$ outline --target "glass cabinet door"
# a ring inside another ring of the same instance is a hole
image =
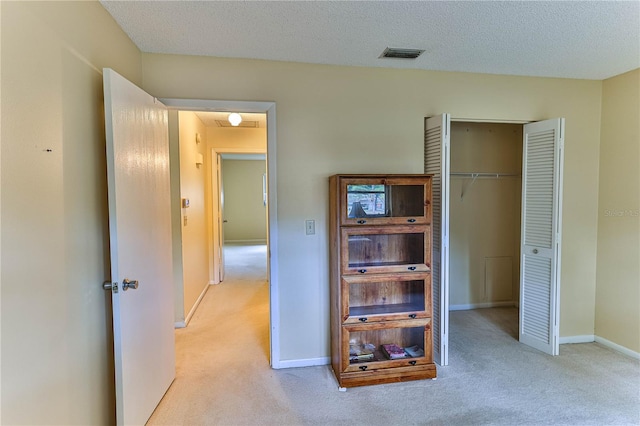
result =
[[[404,178],[341,178],[341,221],[343,225],[386,224],[401,224],[406,223],[427,224],[431,222],[430,199],[430,177],[406,177]]]
[[[421,318],[429,317],[431,310],[431,273],[418,273],[404,274],[383,274],[372,276],[353,275],[342,277],[343,305],[342,319],[344,318],[343,323],[367,323],[381,321]]]
[[[394,321],[386,323],[385,328],[378,327],[374,324],[356,324],[343,326],[343,333],[344,345],[350,349],[344,352],[343,366],[346,372],[420,365],[432,362],[432,357],[429,350],[425,351],[424,348],[430,348],[432,343],[430,319],[416,319],[404,321]]]
[[[344,253],[342,260],[342,274],[360,274],[394,272],[430,272],[431,260],[430,244],[431,238],[429,226],[421,225],[411,226],[375,227],[346,227],[341,230],[342,245]]]

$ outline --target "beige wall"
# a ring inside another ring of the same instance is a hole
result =
[[[204,163],[206,154],[206,127],[194,112],[180,111],[178,116],[179,138],[179,161],[180,195],[172,200],[181,206],[179,220],[181,233],[183,298],[182,306],[177,308],[176,317],[180,311],[182,316],[178,321],[188,318],[198,299],[206,289],[209,282],[209,259],[208,224],[206,212],[205,195],[206,167]],[[182,208],[181,200],[185,198],[189,199],[189,208]],[[203,156],[203,165],[195,165],[198,154]],[[196,143],[196,134],[200,135],[200,143]],[[174,238],[174,245],[178,243]]]
[[[600,168],[599,191],[596,312],[595,335],[636,352],[640,352],[640,176],[640,69],[603,81],[602,124],[600,155]]]
[[[2,263],[1,282],[2,424],[37,424],[60,425],[114,424],[115,420],[110,295],[102,289],[102,282],[109,278],[109,254],[103,102],[102,67],[110,67],[137,84],[141,82],[140,53],[98,2],[1,2],[2,109],[1,114],[1,213],[2,217],[1,242]]]
[[[329,354],[327,209],[317,207],[328,202],[327,177],[335,173],[420,173],[423,169],[423,117],[449,111],[454,117],[505,120],[538,120],[556,117],[566,117],[566,144],[564,190],[564,224],[560,332],[561,336],[592,334],[594,328],[598,166],[602,83],[598,81],[537,78],[407,70],[330,66],[276,62],[149,54],[143,54],[144,88],[159,97],[275,101],[277,114],[278,279],[280,303],[281,360],[322,358]],[[316,236],[305,236],[304,219],[316,219]]]
[[[521,179],[512,177],[471,179],[452,176],[451,180],[450,201],[450,304],[453,308],[464,308],[470,305],[482,307],[498,303],[515,304],[519,298],[519,277]],[[451,123],[451,172],[492,172],[520,175],[522,167],[522,124]]]
[[[266,161],[252,160],[223,160],[223,177],[224,201],[223,216],[225,220],[224,229],[224,236],[225,242],[266,242],[267,236],[266,222],[267,218],[265,205],[263,199],[263,177],[266,172]]]

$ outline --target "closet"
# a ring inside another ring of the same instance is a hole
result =
[[[450,150],[450,171],[451,183],[450,192],[450,287],[449,310],[458,310],[517,305],[519,294],[519,264],[521,223],[522,163],[522,124],[457,122],[451,122]]]
[[[425,118],[424,172],[432,175],[432,218],[433,248],[432,275],[434,360],[441,365],[448,365],[449,329],[449,310],[519,304],[518,341],[551,355],[559,354],[559,311],[562,227],[562,187],[565,119],[559,118],[523,123],[505,123],[465,120],[452,120],[449,113]]]

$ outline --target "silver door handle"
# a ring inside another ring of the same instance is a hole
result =
[[[137,280],[130,280],[125,278],[123,281],[123,286],[122,284],[123,290],[124,291],[125,291],[129,289],[134,289],[134,290],[138,288],[139,284]]]
[[[536,254],[538,253],[538,249],[533,249],[533,253]]]

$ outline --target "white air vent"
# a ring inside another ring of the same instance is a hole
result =
[[[217,124],[218,127],[231,127],[252,128],[259,128],[259,122],[257,121],[252,121],[244,120],[237,126],[232,126],[229,122],[228,120],[215,120]]]
[[[408,59],[415,59],[422,54],[424,50],[415,49],[399,48],[391,48],[387,47],[382,53],[379,58],[385,58]]]

